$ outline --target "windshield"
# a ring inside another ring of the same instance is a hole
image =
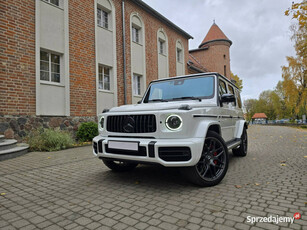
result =
[[[206,98],[212,98],[214,93],[214,76],[203,76],[199,77],[183,78],[178,79],[162,81],[160,82],[152,83],[146,95],[144,102],[147,103],[149,102],[178,100],[193,99],[198,99],[200,100]]]

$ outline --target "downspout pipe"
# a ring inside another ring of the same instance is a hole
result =
[[[122,45],[123,49],[123,75],[124,93],[124,103],[126,106],[127,102],[127,95],[126,78],[126,46],[125,42],[126,38],[125,33],[125,0],[122,0],[122,37],[123,41]]]

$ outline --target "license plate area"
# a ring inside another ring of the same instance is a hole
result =
[[[132,142],[116,141],[109,141],[108,144],[108,148],[113,149],[120,150],[137,151],[139,150],[139,143],[137,142]]]

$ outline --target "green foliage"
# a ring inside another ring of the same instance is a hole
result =
[[[302,115],[307,114],[307,0],[303,0],[299,3],[292,3],[292,6],[284,14],[288,16],[292,14],[292,18],[297,22],[290,27],[292,34],[292,39],[294,42],[294,47],[297,54],[293,57],[286,57],[288,64],[282,67],[282,81],[279,81],[274,91],[265,91],[260,94],[259,99],[250,99],[245,101],[244,104],[247,111],[247,118],[249,121],[254,113],[265,113],[268,117],[268,119],[278,119],[287,118],[294,120],[302,117]]]
[[[98,135],[98,127],[97,123],[93,122],[86,122],[81,124],[77,132],[77,136],[78,140],[84,142],[88,141],[92,141],[93,138]]]
[[[242,90],[243,86],[243,80],[238,77],[238,75],[236,75],[231,72],[231,79],[236,81],[235,85],[241,90]]]
[[[70,134],[66,132],[58,130],[48,129],[40,129],[34,131],[30,133],[26,139],[27,143],[29,144],[31,152],[32,151],[56,151],[70,147],[74,144],[74,141]]]

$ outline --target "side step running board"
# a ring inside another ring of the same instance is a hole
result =
[[[240,145],[241,143],[241,139],[239,138],[237,138],[231,141],[227,142],[226,143],[228,150],[230,150]]]

